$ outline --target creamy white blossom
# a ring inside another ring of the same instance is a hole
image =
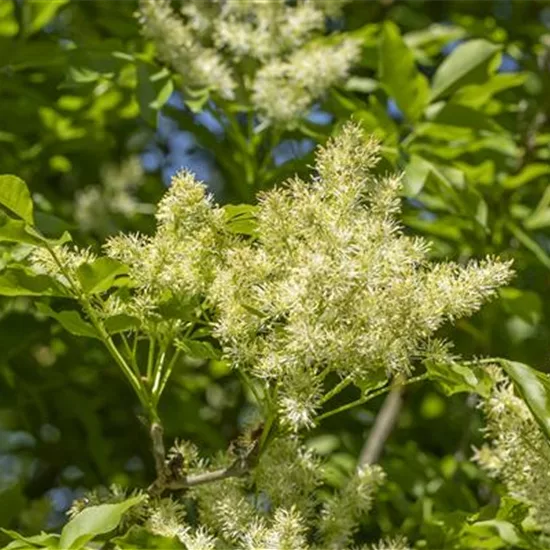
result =
[[[183,77],[184,85],[189,88],[205,88],[227,100],[249,96],[253,108],[265,119],[285,125],[292,125],[307,113],[313,103],[321,98],[328,89],[344,80],[359,57],[360,45],[356,39],[342,39],[325,43],[318,41],[325,34],[327,18],[338,16],[345,0],[325,1],[301,0],[292,4],[282,0],[263,2],[243,0],[197,0],[184,3],[179,14],[174,11],[167,0],[140,0],[140,17],[144,34],[156,44],[159,57]],[[238,78],[244,61],[249,69],[244,78]]]
[[[548,498],[550,491],[550,447],[534,417],[522,398],[517,395],[512,383],[500,368],[495,366],[487,370],[495,382],[490,396],[480,403],[487,420],[485,432],[488,443],[481,448],[476,450],[475,459],[489,474],[502,480],[509,495],[529,505],[532,517],[544,533],[550,534],[550,504]]]

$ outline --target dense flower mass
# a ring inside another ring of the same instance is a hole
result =
[[[274,394],[275,403],[284,423],[296,429],[311,425],[326,393],[323,382],[331,372],[345,382],[368,388],[398,374],[409,375],[415,362],[441,351],[432,336],[443,323],[475,312],[510,276],[510,264],[490,258],[464,266],[453,263],[430,264],[427,257],[428,247],[424,240],[405,236],[398,225],[400,179],[394,176],[378,176],[375,172],[380,146],[354,125],[348,125],[316,155],[316,173],[310,184],[296,179],[261,196],[256,211],[254,238],[230,231],[226,209],[215,205],[203,186],[187,171],[177,175],[157,211],[157,232],[151,237],[136,235],[112,237],[106,247],[107,255],[126,265],[132,283],[131,290],[110,295],[103,305],[102,315],[128,314],[140,320],[142,330],[165,340],[176,339],[193,323],[193,316],[201,302],[211,310],[210,321],[226,358],[235,367],[253,376]]]
[[[534,520],[546,535],[550,534],[550,505],[548,499],[550,488],[550,474],[547,467],[550,462],[550,447],[534,417],[522,398],[515,393],[513,384],[499,368],[493,367],[490,372],[494,380],[494,385],[491,395],[480,404],[487,419],[486,435],[489,442],[476,452],[476,460],[489,474],[502,480],[505,485],[508,494],[530,506],[530,511]]]
[[[141,0],[141,21],[145,35],[153,40],[157,47],[159,57],[183,77],[185,86],[191,88],[206,88],[226,100],[251,96],[253,107],[269,120],[288,125],[307,113],[313,102],[320,98],[330,87],[344,80],[359,54],[359,43],[352,39],[343,39],[335,43],[316,43],[312,48],[312,40],[325,32],[327,18],[337,16],[346,0],[321,1],[317,0],[301,0],[292,4],[282,0],[263,2],[244,0],[197,0],[183,3],[179,14],[175,13],[166,0]],[[253,69],[251,74],[243,79],[237,78],[244,62]]]
[[[217,333],[231,362],[278,387],[280,412],[289,424],[298,427],[312,424],[315,409],[323,397],[323,380],[329,372],[363,386],[381,378],[411,371],[414,361],[429,356],[432,336],[443,323],[472,313],[510,277],[510,265],[490,258],[464,266],[453,263],[430,264],[427,257],[428,245],[423,239],[404,236],[395,218],[399,210],[400,179],[394,176],[377,177],[375,169],[379,156],[379,146],[356,126],[350,125],[316,154],[316,175],[310,184],[294,179],[285,186],[262,195],[258,209],[258,240],[240,242],[226,251],[224,264],[213,281],[209,295],[217,307]]]

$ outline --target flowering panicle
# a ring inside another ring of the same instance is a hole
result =
[[[377,144],[354,125],[347,125],[339,135],[317,153],[317,175],[310,184],[296,179],[261,196],[258,210],[257,240],[238,243],[226,251],[224,264],[213,280],[209,295],[217,308],[216,328],[226,355],[235,365],[277,387],[282,420],[295,428],[311,425],[323,393],[323,379],[329,371],[362,385],[385,374],[410,373],[414,360],[424,356],[435,331],[445,322],[473,313],[510,278],[510,264],[490,258],[463,266],[452,263],[431,264],[428,260],[428,246],[424,240],[405,236],[397,223],[396,215],[399,211],[399,177],[379,177],[374,170],[379,157]]]
[[[94,232],[100,235],[112,234],[117,228],[112,216],[122,216],[129,219],[138,214],[151,214],[155,211],[153,205],[140,202],[136,196],[136,191],[144,184],[143,169],[138,157],[131,157],[118,166],[107,165],[102,171],[102,185],[89,186],[77,192],[74,206],[75,218],[81,231]]]
[[[485,430],[488,443],[476,451],[475,459],[491,476],[500,478],[505,486],[508,494],[530,506],[531,515],[543,532],[550,535],[550,504],[548,498],[550,491],[550,474],[548,468],[550,461],[550,447],[535,419],[522,398],[515,394],[513,385],[501,369],[495,366],[488,370],[495,383],[490,396],[480,404],[487,419],[487,426]]]
[[[185,85],[191,88],[207,88],[224,99],[233,99],[244,92],[251,100],[254,109],[270,121],[290,125],[308,112],[314,101],[318,100],[329,88],[345,79],[360,53],[360,43],[353,39],[342,39],[339,43],[313,44],[313,38],[325,33],[327,17],[338,17],[342,5],[348,0],[323,1],[301,0],[292,5],[284,0],[274,0],[267,2],[228,0],[223,2],[198,0],[183,3],[180,14],[175,13],[166,0],[141,0],[141,21],[145,35],[153,40],[157,47],[159,57],[184,77]],[[237,78],[241,64],[246,58],[253,69],[252,74],[242,79]]]

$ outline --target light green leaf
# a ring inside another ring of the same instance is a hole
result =
[[[158,93],[155,99],[150,103],[150,107],[156,110],[161,109],[169,99],[172,94],[174,90],[173,80],[169,77]]]
[[[478,131],[484,131],[495,132],[502,131],[502,128],[492,119],[481,112],[464,105],[457,104],[453,102],[447,102],[439,108],[432,118],[433,122],[442,125],[462,127]]]
[[[493,44],[483,39],[475,39],[460,45],[442,62],[433,78],[431,98],[432,102],[439,98],[450,95],[460,88],[467,85],[484,83],[490,74],[496,70],[498,62],[497,56],[502,48],[498,45]]]
[[[19,269],[12,269],[0,274],[0,295],[7,296],[55,296],[66,297],[70,295],[66,288],[55,279],[45,274],[33,275]]]
[[[26,13],[26,17],[29,22],[25,29],[25,34],[28,35],[35,33],[46,25],[52,20],[63,5],[68,3],[69,0],[58,0],[47,2],[43,0],[25,0],[23,7]]]
[[[428,81],[418,70],[413,54],[403,40],[396,25],[390,22],[386,22],[383,27],[379,48],[379,75],[381,83],[389,94],[395,101],[408,120],[414,121],[418,119],[422,113],[427,102],[429,93]]]
[[[515,189],[543,176],[550,174],[550,165],[542,163],[532,163],[525,166],[518,174],[508,177],[502,181],[502,187],[509,189]]]
[[[33,205],[29,190],[25,182],[16,176],[12,175],[0,175],[0,204],[15,214],[29,224],[34,225],[33,210]]]
[[[545,208],[545,209],[534,212],[530,217],[525,220],[524,225],[527,229],[532,230],[541,229],[550,226],[550,208]]]
[[[150,533],[147,529],[141,526],[134,525],[123,535],[115,538],[111,541],[115,546],[117,550],[135,550],[139,548],[151,550],[176,550],[178,549],[185,550],[186,546],[176,537],[166,537]]]
[[[345,84],[344,88],[349,91],[364,93],[371,93],[376,90],[379,86],[379,82],[374,79],[366,77],[351,76]]]
[[[117,527],[125,513],[131,508],[142,502],[145,497],[140,495],[116,504],[105,504],[86,508],[65,525],[62,531],[59,546],[64,549],[71,550],[76,550],[84,547],[87,543],[98,535],[108,533]]]
[[[479,108],[489,101],[492,97],[503,91],[522,85],[527,80],[527,73],[503,73],[492,75],[488,81],[482,84],[474,84],[462,87],[453,95],[452,102],[467,105],[473,108]]]
[[[430,379],[434,381],[439,385],[446,395],[452,395],[456,393],[467,392],[474,392],[484,396],[488,396],[491,388],[491,380],[481,367],[472,367],[455,363],[438,363],[430,361],[425,362]]]
[[[37,310],[41,313],[56,320],[66,330],[73,335],[100,339],[100,334],[91,324],[83,320],[79,313],[76,311],[66,311],[56,312],[45,304],[39,303],[37,306]]]
[[[58,544],[60,536],[56,534],[50,534],[43,532],[38,535],[27,537],[23,536],[16,532],[8,529],[0,528],[1,531],[13,539],[13,542],[4,547],[4,550],[16,550],[14,549],[28,550],[31,548],[48,548],[50,549],[59,548]]]
[[[548,376],[522,363],[501,359],[499,363],[510,377],[518,391],[531,411],[542,430],[546,438],[550,441],[550,380]]]
[[[256,214],[257,208],[253,205],[244,204],[236,205],[231,204],[224,206],[224,211],[228,230],[233,233],[251,236],[257,236],[257,221]]]
[[[82,286],[83,291],[91,294],[104,292],[113,286],[117,277],[127,273],[128,269],[126,265],[118,261],[108,257],[101,257],[90,263],[82,264],[77,271],[77,276]]]

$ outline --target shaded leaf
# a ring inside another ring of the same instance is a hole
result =
[[[489,395],[491,384],[491,380],[487,374],[479,367],[475,368],[468,366],[455,363],[438,363],[430,361],[426,361],[426,366],[430,379],[434,381],[439,385],[446,395],[452,395],[456,393],[467,392],[474,392],[485,397]]]
[[[99,332],[89,323],[83,320],[79,313],[76,311],[66,311],[56,312],[46,305],[40,303],[36,305],[39,312],[58,321],[63,328],[72,334],[92,338],[100,338]]]
[[[0,275],[0,295],[7,296],[55,296],[66,297],[71,295],[63,285],[53,278],[44,274],[33,275],[19,269],[12,269],[5,272]]]
[[[123,314],[119,314],[107,318],[104,322],[105,328],[109,334],[113,334],[122,332],[138,328],[140,324],[138,319],[129,315]]]
[[[221,355],[219,350],[209,343],[208,342],[189,339],[182,339],[175,342],[178,348],[191,357],[199,359],[219,359]]]
[[[550,380],[547,374],[539,372],[525,364],[518,362],[501,359],[499,363],[510,377],[519,393],[522,397],[540,426],[546,438],[550,441]]]

